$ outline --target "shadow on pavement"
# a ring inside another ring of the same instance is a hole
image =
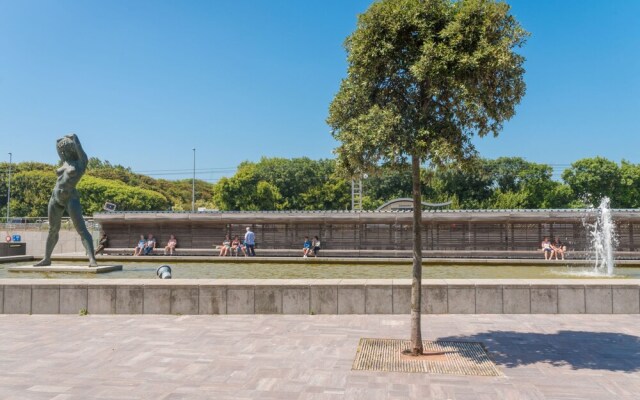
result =
[[[565,330],[550,334],[509,331],[489,331],[471,335],[466,335],[443,337],[435,339],[441,341],[461,341],[480,342],[484,344],[491,358],[496,364],[509,368],[538,363],[545,363],[557,366],[570,366],[573,370],[586,369],[631,372],[640,371],[640,337],[620,333],[606,332],[571,331]]]

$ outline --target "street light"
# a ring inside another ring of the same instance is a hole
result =
[[[192,213],[195,212],[195,177],[196,157],[196,148],[193,148],[193,169],[192,188]]]
[[[8,183],[7,202],[6,221],[7,225],[9,223],[10,213],[10,202],[11,184],[12,154],[13,153],[9,152],[9,162],[8,179]]]

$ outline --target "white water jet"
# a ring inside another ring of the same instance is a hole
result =
[[[596,221],[591,227],[590,233],[595,262],[594,268],[594,272],[601,274],[613,275],[614,271],[614,251],[618,243],[615,232],[615,226],[611,215],[610,204],[610,199],[606,197],[601,200],[600,206],[596,210]]]

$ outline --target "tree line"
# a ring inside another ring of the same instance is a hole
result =
[[[599,157],[578,160],[563,172],[560,180],[553,180],[553,169],[550,165],[530,162],[518,157],[503,157],[495,159],[476,159],[464,168],[422,169],[422,194],[425,201],[436,202],[452,201],[451,209],[501,209],[582,208],[597,205],[603,196],[611,197],[613,208],[640,208],[640,165],[624,161],[618,163]],[[313,160],[308,158],[263,158],[259,162],[242,162],[233,176],[223,178],[215,184],[196,179],[196,205],[207,209],[232,210],[346,210],[351,209],[351,180],[339,175],[336,169],[336,161],[332,159]],[[78,186],[86,215],[101,211],[105,201],[113,202],[123,211],[191,210],[191,179],[174,181],[154,178],[135,173],[129,168],[92,158],[85,176]],[[56,178],[54,165],[32,162],[13,164],[11,216],[46,217],[48,200]],[[379,173],[363,179],[363,209],[372,210],[394,198],[411,197],[411,172],[407,169],[381,167]],[[6,215],[8,163],[0,163],[0,215]]]

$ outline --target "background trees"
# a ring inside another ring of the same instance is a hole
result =
[[[640,165],[623,160],[619,164],[603,158],[578,160],[565,170],[561,180],[553,179],[552,166],[527,161],[516,157],[502,157],[497,159],[475,159],[471,169],[422,169],[422,195],[427,202],[441,202],[453,200],[452,209],[565,208],[580,208],[597,206],[604,195],[611,197],[613,206],[621,208],[640,208]],[[336,174],[336,160],[264,159],[256,163],[246,162],[240,165],[236,173],[213,184],[200,180],[196,181],[196,204],[210,209],[231,210],[348,210],[351,206],[350,181]],[[119,210],[140,211],[166,210],[191,211],[191,180],[170,181],[136,174],[121,166],[115,166],[95,159],[103,165],[87,172],[78,188],[83,188],[85,179],[87,186],[82,198],[86,214],[101,210],[105,201],[117,202]],[[14,164],[12,183],[12,216],[45,217],[48,200],[55,181],[55,165],[29,162]],[[408,171],[382,167],[378,173],[363,180],[364,192],[363,205],[364,209],[374,209],[394,198],[411,196],[411,175]],[[7,163],[0,163],[0,217],[6,214]],[[304,176],[295,175],[293,171],[304,171]]]

